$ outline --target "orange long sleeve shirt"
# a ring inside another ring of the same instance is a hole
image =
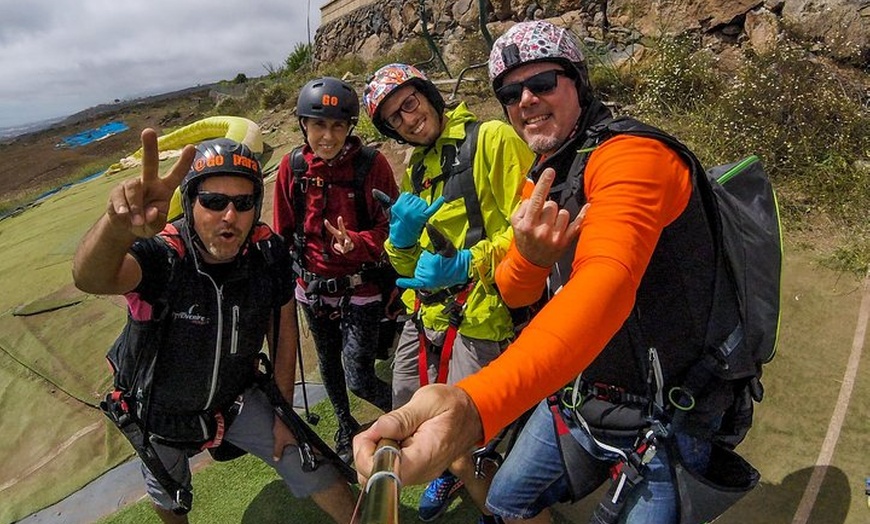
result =
[[[692,182],[689,168],[676,153],[657,140],[621,135],[605,141],[590,155],[584,177],[584,191],[590,206],[582,224],[582,232],[574,254],[570,280],[535,317],[518,338],[501,356],[479,372],[456,384],[469,394],[478,409],[484,429],[484,440],[488,440],[525,411],[572,380],[592,362],[628,317],[634,304],[636,292],[663,229],[683,212],[691,196]],[[513,245],[496,270],[495,280],[508,305],[526,305],[541,297],[550,269],[536,266],[525,259]],[[529,182],[524,190],[524,198],[528,198],[533,187]]]

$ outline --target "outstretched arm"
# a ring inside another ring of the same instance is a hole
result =
[[[158,173],[157,135],[153,129],[145,129],[141,135],[143,154],[142,172],[139,178],[130,179],[115,187],[110,194],[106,212],[85,235],[77,248],[73,264],[73,278],[77,287],[86,292],[101,294],[122,294],[134,289],[141,279],[141,269],[133,257],[128,254],[128,249],[138,237],[148,238],[158,233],[165,227],[168,208],[172,194],[187,172],[195,154],[193,146],[187,146],[167,176],[161,179]]]

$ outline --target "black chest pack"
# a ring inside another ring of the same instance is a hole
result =
[[[751,156],[735,163],[705,169],[692,152],[678,140],[660,130],[630,118],[605,119],[589,129],[565,182],[551,191],[550,197],[575,216],[584,203],[583,175],[589,155],[604,141],[620,133],[659,140],[678,153],[691,169],[695,189],[699,194],[714,242],[716,273],[704,347],[697,361],[688,367],[679,383],[664,392],[661,376],[649,362],[645,371],[648,384],[646,413],[651,425],[637,441],[637,450],[620,462],[622,471],[614,477],[614,485],[632,485],[642,480],[643,468],[657,445],[674,444],[667,438],[684,428],[696,408],[696,398],[726,399],[727,405],[716,406],[721,423],[706,436],[714,443],[709,472],[731,470],[712,480],[708,477],[700,480],[677,460],[675,469],[680,498],[681,522],[705,521],[719,515],[758,482],[758,473],[731,450],[743,440],[752,424],[753,404],[763,399],[762,369],[775,355],[780,318],[780,281],[782,258],[781,230],[775,194],[758,158]],[[619,392],[607,391],[607,385],[593,385],[582,388],[579,381],[549,401],[559,431],[559,423],[586,423],[560,416],[566,405],[577,411],[584,398],[607,398],[618,405]],[[596,511],[596,522],[608,522],[617,517],[627,494],[627,490],[609,494]],[[551,290],[567,282],[571,269],[571,257],[567,256],[553,268],[550,278]],[[567,464],[576,457],[575,441],[565,432],[561,432],[559,441]],[[638,361],[643,362],[646,348],[638,347]],[[728,390],[724,395],[710,394],[715,389]]]

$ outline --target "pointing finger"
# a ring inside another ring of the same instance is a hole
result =
[[[333,237],[339,238],[340,234],[341,234],[340,230],[336,228],[330,223],[328,219],[324,219],[324,225],[329,232]],[[341,218],[338,219],[341,220]]]
[[[140,226],[144,224],[143,196],[142,185],[140,182],[134,179],[129,181],[123,185],[124,193],[124,199],[127,205],[131,223],[134,226]]]
[[[343,238],[347,238],[348,237],[346,228],[344,222],[343,218],[344,217],[340,216],[337,218],[337,222],[338,228]]]

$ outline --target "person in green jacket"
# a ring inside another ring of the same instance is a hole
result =
[[[507,251],[511,241],[510,216],[518,204],[525,177],[534,160],[534,155],[509,124],[499,121],[480,122],[464,103],[449,112],[437,87],[417,68],[404,64],[389,64],[376,71],[364,89],[363,102],[375,127],[392,139],[415,146],[400,186],[402,192],[391,208],[390,232],[384,248],[401,278],[396,283],[407,290],[402,297],[413,315],[404,326],[394,357],[392,384],[394,409],[405,404],[419,387],[431,382],[453,383],[477,371],[497,357],[516,333],[512,316],[494,286],[494,270]],[[463,484],[483,514],[480,522],[494,522],[483,505],[490,480],[475,477],[473,460],[470,454],[454,462],[446,473],[431,483],[420,500],[419,518],[427,523],[446,511],[452,496]]]

